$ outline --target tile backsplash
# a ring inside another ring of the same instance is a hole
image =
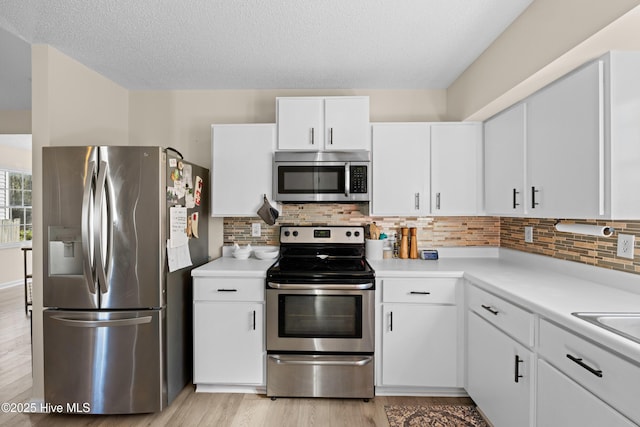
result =
[[[610,237],[595,237],[555,231],[555,219],[479,217],[372,217],[368,215],[368,203],[346,204],[313,203],[309,204],[284,204],[276,225],[268,226],[259,217],[224,217],[224,244],[278,245],[279,226],[287,224],[310,225],[364,225],[374,221],[386,233],[398,231],[400,227],[416,227],[420,249],[459,246],[498,246],[611,269],[640,274],[640,251],[636,250],[634,260],[616,257],[617,237],[619,233],[632,234],[640,238],[640,221],[561,220],[567,222],[615,227],[615,234]],[[524,243],[524,226],[533,226],[533,243]],[[251,237],[251,223],[261,223],[261,237]]]
[[[228,245],[233,243],[259,245],[279,245],[278,237],[279,226],[288,224],[305,225],[363,225],[374,222],[387,234],[394,231],[398,232],[400,227],[416,227],[420,249],[457,246],[499,246],[499,218],[495,217],[372,217],[368,215],[368,204],[364,203],[345,204],[341,203],[309,203],[307,204],[284,204],[276,225],[268,226],[259,217],[224,217],[224,244]],[[251,225],[254,221],[261,223],[261,237],[251,237]]]
[[[615,231],[611,237],[599,237],[560,232],[555,229],[556,219],[516,218],[500,218],[500,246],[531,253],[550,256],[560,259],[579,262],[600,267],[640,274],[640,253],[636,249],[634,260],[616,257],[618,233],[640,236],[640,221],[614,221],[561,219],[562,223],[574,223],[613,227]],[[533,243],[524,243],[524,226],[533,226]]]

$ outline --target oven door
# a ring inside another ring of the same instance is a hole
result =
[[[361,284],[328,285],[312,284],[283,284],[268,282],[266,294],[266,308],[267,352],[333,352],[372,353],[374,349],[374,298],[373,283]]]

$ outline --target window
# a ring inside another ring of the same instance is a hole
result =
[[[0,169],[0,244],[14,243],[32,240],[32,178],[31,174],[20,172]]]

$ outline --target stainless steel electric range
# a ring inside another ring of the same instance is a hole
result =
[[[364,257],[364,228],[348,226],[282,226],[280,230],[280,258],[267,272],[266,291],[267,396],[273,397],[299,397],[372,398],[374,394],[374,304],[375,273]]]

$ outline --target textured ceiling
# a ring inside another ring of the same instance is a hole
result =
[[[191,0],[186,2],[175,0],[0,0],[0,26],[29,44],[47,43],[130,90],[198,89],[338,89],[342,88],[435,89],[448,87],[533,0]]]

